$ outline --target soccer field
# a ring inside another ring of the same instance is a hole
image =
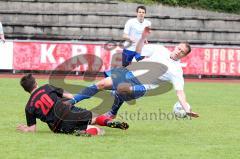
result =
[[[64,159],[68,158],[85,159],[89,158],[106,159],[131,159],[129,158],[143,159],[147,158],[152,159],[175,159],[179,158],[190,159],[221,159],[235,159],[240,157],[240,136],[239,132],[240,128],[240,101],[239,97],[240,87],[240,83],[213,83],[186,82],[185,87],[187,98],[193,109],[201,115],[196,119],[185,119],[177,120],[170,116],[163,116],[163,114],[168,115],[172,110],[173,105],[178,100],[173,90],[167,93],[161,95],[150,97],[145,97],[138,100],[135,105],[131,105],[125,104],[121,109],[118,119],[127,121],[131,127],[125,131],[116,129],[104,128],[106,132],[105,136],[95,137],[78,137],[71,135],[63,135],[51,133],[46,124],[39,121],[37,125],[38,133],[21,133],[14,130],[18,123],[26,123],[25,118],[24,109],[29,95],[23,91],[19,84],[19,78],[0,78],[0,86],[1,90],[0,103],[1,108],[0,117],[0,159],[10,158],[17,159],[40,158],[49,158]],[[80,106],[87,108],[91,108],[99,102],[97,98],[84,101]],[[40,84],[48,83],[47,79],[40,79]],[[82,81],[72,80],[68,82],[81,83]]]

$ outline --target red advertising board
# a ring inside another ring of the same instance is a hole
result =
[[[213,75],[224,75],[239,76],[240,74],[240,48],[193,48],[191,54],[181,61],[186,63],[186,67],[183,67],[184,73],[187,74],[192,74]]]
[[[63,43],[32,42],[14,42],[13,49],[13,69],[18,70],[54,70],[56,69],[72,71],[74,70],[79,71],[84,71],[88,70],[101,71],[107,70],[111,68],[111,66],[121,66],[121,49],[118,47],[114,49],[106,49],[103,44],[85,44]],[[240,76],[240,48],[195,47],[193,46],[191,54],[186,57],[182,59],[184,74],[203,75],[227,75]],[[173,47],[167,47],[170,49]]]
[[[15,70],[53,70],[57,69],[64,70],[72,70],[83,71],[87,70],[103,71],[109,69],[111,66],[111,61],[120,65],[121,63],[119,59],[118,55],[121,56],[121,54],[117,54],[117,49],[110,51],[104,48],[104,44],[81,44],[59,43],[55,43],[33,42],[14,42],[14,48],[13,52],[14,56],[13,61],[13,66]],[[88,55],[96,55],[94,56],[86,56]],[[71,58],[75,56],[77,58]],[[113,61],[113,56],[115,58]]]

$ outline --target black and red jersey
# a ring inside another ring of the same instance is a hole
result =
[[[27,124],[29,126],[36,124],[36,120],[37,118],[44,122],[48,123],[53,123],[56,118],[55,117],[54,109],[53,108],[57,102],[59,102],[63,96],[64,89],[59,88],[47,84],[40,87],[33,92],[30,97],[25,109]]]

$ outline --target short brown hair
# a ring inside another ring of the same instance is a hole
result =
[[[36,81],[34,77],[33,78],[32,74],[28,74],[24,76],[23,76],[20,81],[21,86],[22,86],[25,91],[31,93],[35,87],[36,83]]]
[[[136,11],[137,13],[139,9],[143,9],[145,12],[146,14],[146,7],[144,6],[138,6],[136,9]]]
[[[186,47],[188,50],[189,51],[185,54],[188,55],[191,51],[191,47],[189,43],[187,42],[183,42],[183,43]]]

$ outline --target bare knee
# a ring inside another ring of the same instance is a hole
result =
[[[97,88],[100,89],[111,89],[112,87],[112,81],[111,77],[106,77],[108,78],[105,78],[102,80],[96,83]]]
[[[131,84],[127,83],[122,83],[120,84],[119,84],[117,88],[117,92],[120,94],[124,94],[122,95],[127,94],[131,94],[132,92],[132,88]]]
[[[105,89],[105,82],[102,80],[96,83],[97,88],[101,90],[101,89]]]

